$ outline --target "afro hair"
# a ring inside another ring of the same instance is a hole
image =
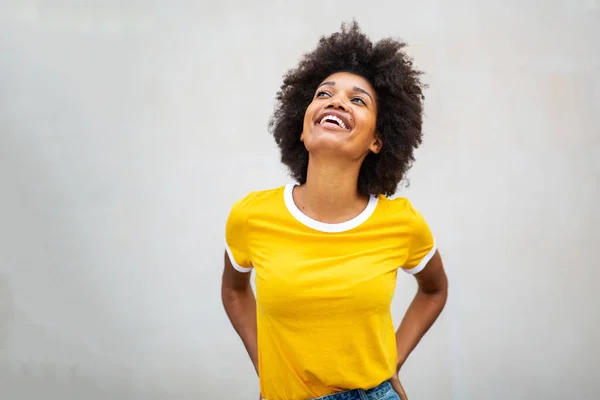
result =
[[[420,80],[422,72],[414,68],[412,59],[404,51],[407,45],[403,41],[387,38],[374,43],[361,31],[357,22],[353,21],[349,24],[343,23],[340,31],[320,39],[316,48],[303,56],[296,68],[288,71],[276,96],[277,104],[269,122],[269,131],[273,135],[281,153],[281,160],[288,168],[292,177],[301,185],[307,181],[308,153],[300,139],[305,111],[312,100],[317,87],[327,77],[338,72],[346,72],[358,75],[369,81],[376,93],[378,108],[376,130],[383,144],[381,152],[368,154],[359,170],[358,189],[360,194],[392,196],[414,162],[414,151],[422,142],[423,91],[425,87]]]

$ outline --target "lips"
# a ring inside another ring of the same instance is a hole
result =
[[[351,121],[347,116],[340,112],[332,110],[325,110],[318,115],[315,121],[317,125],[326,123],[335,125],[343,129],[348,131],[352,129]]]

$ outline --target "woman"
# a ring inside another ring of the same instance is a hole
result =
[[[397,374],[408,356],[442,311],[447,297],[447,280],[433,237],[423,216],[404,198],[391,199],[414,159],[413,152],[421,143],[423,97],[419,74],[403,51],[404,43],[389,39],[372,44],[355,22],[328,37],[322,38],[314,51],[304,56],[297,68],[288,72],[277,96],[278,103],[270,123],[270,129],[281,151],[282,160],[298,183],[274,189],[250,193],[233,205],[226,223],[226,250],[222,289],[224,307],[236,331],[241,338],[259,376],[262,397],[269,400],[342,399],[407,399]],[[398,267],[414,275],[418,283],[418,291],[396,333],[390,311]],[[249,271],[256,269],[256,300],[251,287]]]

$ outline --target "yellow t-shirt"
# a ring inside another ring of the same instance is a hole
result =
[[[322,223],[303,214],[294,203],[292,193],[294,185],[290,184],[279,188],[251,193],[233,205],[226,223],[226,249],[234,267],[241,272],[256,271],[257,318],[260,386],[263,397],[269,400],[304,400],[350,389],[375,387],[395,374],[397,359],[395,332],[390,309],[396,282],[396,272],[399,267],[412,274],[422,270],[435,252],[435,242],[423,217],[406,198],[389,199],[382,195],[372,196],[363,212],[352,220],[337,224]]]

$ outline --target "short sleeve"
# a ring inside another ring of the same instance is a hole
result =
[[[425,219],[418,211],[413,208],[412,211],[415,219],[412,221],[411,236],[409,240],[407,260],[402,268],[406,272],[412,274],[416,274],[422,271],[436,252],[436,245],[435,240]]]
[[[249,199],[246,197],[234,203],[227,218],[225,233],[225,241],[226,251],[234,268],[240,272],[250,272],[252,268],[249,252],[248,222],[249,208]]]

